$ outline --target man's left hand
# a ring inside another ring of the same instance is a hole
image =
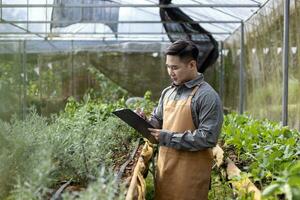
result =
[[[163,129],[158,129],[148,128],[149,131],[151,131],[151,133],[155,138],[159,143],[159,136],[162,130]]]

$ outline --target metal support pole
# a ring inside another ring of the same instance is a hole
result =
[[[283,55],[282,59],[283,67],[283,85],[282,104],[282,124],[283,126],[287,126],[288,122],[288,70],[289,46],[289,20],[290,4],[290,0],[285,0],[284,3],[284,26],[283,45]]]
[[[26,116],[27,106],[26,97],[27,99],[27,75],[26,58],[26,41],[24,40],[25,41],[21,41],[22,47],[22,57],[21,55],[22,72],[23,76],[22,77],[22,119],[24,120]]]
[[[241,24],[241,28],[240,49],[240,66],[239,83],[239,97],[240,95],[239,104],[239,114],[243,114],[244,110],[244,65],[245,67],[244,58],[244,23],[242,20]]]
[[[22,120],[23,118],[23,77],[21,75],[23,71],[22,62],[23,64],[23,43],[22,45],[21,41],[16,41],[14,42],[18,42],[18,54],[19,66],[16,66],[17,78],[18,82],[19,89],[18,94],[19,92],[18,98],[19,96],[19,105],[18,110],[19,116]]]
[[[72,49],[71,52],[71,60],[72,58],[71,63],[71,64],[72,69],[71,67],[72,71],[71,69],[72,82],[71,89],[72,97],[76,98],[75,93],[75,83],[74,76],[75,78],[74,71],[74,42],[72,39],[71,44]]]
[[[26,6],[27,12],[27,20],[25,21],[27,21],[26,25],[26,29],[29,30],[29,0],[27,0],[27,8]]]
[[[2,21],[2,0],[0,0],[1,7],[0,8],[0,18]]]
[[[220,74],[219,89],[220,96],[222,101],[224,100],[224,52],[223,54],[224,48],[224,44],[225,43],[221,42],[221,48],[220,63]]]

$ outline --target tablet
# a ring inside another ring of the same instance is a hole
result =
[[[149,132],[148,128],[154,128],[151,124],[130,109],[120,109],[113,112],[112,113],[121,119],[133,128],[139,132],[142,136],[146,138],[152,143],[157,143],[157,141],[153,135],[151,135],[150,130]]]

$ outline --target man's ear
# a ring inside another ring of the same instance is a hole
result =
[[[193,68],[195,67],[197,70],[197,64],[195,60],[191,60],[189,63],[189,65],[192,69]]]

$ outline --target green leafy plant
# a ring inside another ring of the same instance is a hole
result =
[[[113,101],[115,101],[123,97],[128,97],[128,95],[129,95],[127,91],[115,83],[107,77],[97,69],[93,67],[89,67],[88,70],[90,74],[94,76],[98,84],[98,88],[95,90],[88,91],[94,96],[92,97],[97,98],[102,100],[102,102],[104,102],[109,103]]]
[[[84,191],[79,193],[67,193],[63,194],[63,199],[69,200],[68,199],[88,200],[92,199],[99,200],[107,199],[105,200],[123,200],[125,197],[125,190],[124,185],[120,186],[116,179],[116,177],[114,176],[112,171],[108,171],[103,168],[100,171],[96,181],[89,184],[88,188]]]
[[[284,170],[284,171],[280,173],[280,176],[276,177],[275,181],[272,182],[272,184],[265,188],[262,195],[268,199],[272,199],[275,195],[280,195],[284,194],[287,200],[300,199],[300,161],[297,161],[297,163]]]
[[[96,177],[102,165],[112,169],[125,161],[132,150],[132,143],[136,141],[136,133],[119,120],[115,118],[110,117],[105,120],[90,121],[90,112],[88,112],[86,105],[77,110],[71,119],[62,115],[53,118],[51,122],[47,123],[45,118],[39,116],[35,113],[30,113],[24,122],[16,119],[10,123],[0,122],[0,129],[1,147],[0,156],[0,198],[9,197],[13,199],[19,199],[23,197],[30,199],[42,199],[48,194],[51,188],[56,188],[60,182],[71,179],[76,183],[86,187],[90,181]]]
[[[257,185],[262,189],[271,184],[276,183],[281,180],[287,180],[290,170],[299,163],[300,147],[299,141],[300,135],[299,131],[291,130],[267,119],[259,120],[252,118],[251,116],[245,115],[230,114],[225,117],[222,133],[222,138],[225,142],[224,147],[228,149],[234,149],[234,151],[237,156],[236,162],[240,163],[240,167],[250,173],[250,176]],[[280,191],[287,195],[286,191],[276,190],[274,184],[272,187],[267,189],[267,194],[271,194],[274,190],[274,195]],[[300,186],[293,186],[293,194],[295,194],[300,191]]]
[[[69,98],[64,111],[49,118],[45,118],[38,115],[35,110],[32,110],[23,121],[15,118],[10,122],[0,121],[0,199],[44,199],[49,197],[61,183],[68,180],[72,180],[72,183],[86,189],[87,190],[79,195],[80,199],[88,199],[93,196],[99,199],[119,199],[118,195],[111,195],[111,191],[117,191],[116,182],[112,179],[114,169],[124,163],[133,149],[133,145],[139,136],[135,131],[112,114],[114,110],[126,107],[125,98],[122,98],[108,102],[104,101],[103,98],[92,98],[90,94],[86,94],[81,102],[77,101],[73,98]],[[154,104],[150,99],[151,93],[147,92],[144,99],[140,104],[130,106],[142,106],[150,112],[153,108]],[[109,168],[110,173],[100,172],[103,167]],[[66,199],[74,197],[74,193],[65,196]],[[97,189],[97,185],[103,185],[101,192]]]

